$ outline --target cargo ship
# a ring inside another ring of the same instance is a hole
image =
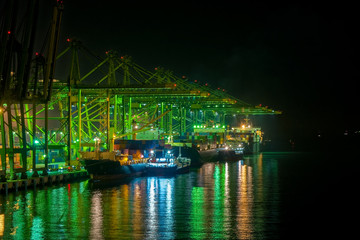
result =
[[[85,168],[88,172],[92,180],[102,180],[121,179],[129,177],[139,176],[145,173],[146,165],[149,159],[145,158],[141,158],[139,159],[135,158],[131,155],[123,154],[119,152],[98,152],[81,152],[81,158],[80,162]]]
[[[237,160],[242,159],[242,158],[244,154],[244,150],[243,143],[239,141],[232,139],[228,139],[223,147],[217,149],[218,155],[218,159],[221,161],[233,160]]]
[[[97,147],[95,141],[95,151],[89,152],[80,152],[81,156],[80,161],[93,180],[109,180],[122,179],[130,177],[135,177],[143,175],[172,176],[178,173],[185,173],[189,171],[190,167],[191,159],[181,155],[181,151],[182,147],[173,147],[162,140],[114,140],[114,151],[110,152],[106,151],[102,152],[99,145]]]
[[[260,152],[260,148],[263,137],[263,133],[260,127],[253,127],[248,118],[244,120],[238,127],[226,127],[225,125],[215,124],[204,124],[194,125],[194,132],[185,141],[192,143],[192,148],[197,150],[199,156],[193,160],[199,163],[217,161],[224,161],[239,160],[246,154],[251,154]]]
[[[114,151],[100,151],[100,144],[95,140],[95,151],[89,152],[80,152],[81,156],[80,162],[88,172],[92,180],[100,180],[123,179],[123,178],[140,176],[146,174],[146,168],[151,156],[150,151],[158,147],[163,144],[159,141],[153,140],[142,141],[134,140],[115,140]]]
[[[261,151],[260,147],[262,143],[263,139],[263,132],[262,132],[260,127],[254,127],[249,121],[249,119],[245,119],[245,121],[241,123],[239,127],[233,127],[227,131],[227,144],[228,142],[231,146],[232,143],[233,147],[238,145],[239,147],[238,151],[241,151],[238,153],[244,152],[241,154],[249,154],[258,153]]]
[[[194,125],[194,132],[192,137],[190,138],[193,144],[193,148],[197,149],[199,153],[200,161],[203,162],[228,161],[229,160],[237,160],[243,155],[239,153],[243,150],[239,147],[237,147],[227,139],[228,133],[227,135],[228,130],[227,130],[225,125],[215,124],[201,124],[197,125]],[[235,145],[237,146],[240,144]]]

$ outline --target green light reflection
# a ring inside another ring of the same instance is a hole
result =
[[[45,239],[44,236],[44,223],[41,217],[37,216],[33,218],[31,232],[31,239],[36,240],[41,239]]]
[[[43,188],[22,193],[10,193],[7,197],[0,195],[0,239],[134,239],[258,239],[263,237],[277,237],[279,217],[279,190],[278,165],[277,161],[264,154],[251,157],[238,162],[227,162],[208,163],[198,170],[171,178],[138,178],[129,182],[102,186],[97,186],[93,182],[89,185],[87,181]]]
[[[191,235],[190,235],[192,239],[204,239],[206,235],[205,231],[204,230],[205,224],[204,219],[205,221],[204,210],[204,189],[201,187],[193,187],[191,193],[191,204],[192,202],[191,208],[190,223],[191,221],[190,227],[191,225]]]
[[[224,212],[223,213],[224,208],[225,182],[225,165],[221,164],[223,165],[217,165],[215,166],[214,177],[215,184],[214,195],[214,203],[213,210],[214,208],[213,219],[213,226],[212,228],[213,238],[223,238],[223,234]],[[220,169],[221,166],[221,171]]]

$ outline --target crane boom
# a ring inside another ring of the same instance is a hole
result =
[[[158,118],[153,119],[143,126],[137,130],[136,130],[132,132],[123,134],[117,137],[121,138],[129,135],[130,135],[145,131],[148,129],[144,129],[148,126],[154,122],[158,120],[164,116],[171,111],[172,111],[171,109],[166,111],[165,112],[157,117]]]

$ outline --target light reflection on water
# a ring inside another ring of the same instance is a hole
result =
[[[101,201],[102,203],[102,196],[101,192],[97,191],[92,195],[91,200],[91,215],[90,219],[91,221],[90,238],[93,239],[103,239],[102,231],[103,227],[103,211]]]
[[[277,236],[278,210],[278,201],[277,162],[260,154],[240,161],[224,163],[206,163],[201,168],[173,178],[144,177],[134,179],[130,181],[105,185],[93,184],[87,181],[42,189],[25,193],[12,193],[7,196],[0,196],[0,238],[11,239],[159,239],[258,239]]]

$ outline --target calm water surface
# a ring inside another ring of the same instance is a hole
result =
[[[289,239],[308,235],[313,230],[326,231],[326,229],[315,227],[319,220],[328,227],[334,226],[329,222],[324,222],[322,217],[339,217],[335,214],[330,214],[332,204],[320,204],[332,191],[328,181],[334,173],[329,173],[328,163],[324,161],[308,163],[316,158],[312,153],[264,153],[247,157],[241,161],[222,163],[207,163],[189,173],[172,178],[144,177],[105,185],[86,181],[45,188],[21,193],[11,193],[7,196],[0,196],[0,238],[9,239],[281,239]]]

